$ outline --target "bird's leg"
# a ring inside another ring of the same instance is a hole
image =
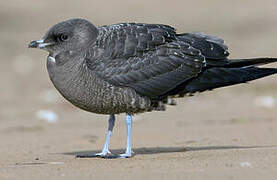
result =
[[[110,115],[108,123],[108,130],[106,136],[104,147],[103,146],[102,152],[94,154],[97,156],[104,157],[112,153],[109,150],[109,143],[111,135],[115,122],[115,117],[114,115]]]
[[[80,158],[86,158],[101,157],[105,158],[106,157],[108,158],[111,153],[109,150],[109,143],[111,135],[115,122],[115,117],[113,113],[112,115],[110,115],[108,123],[108,130],[106,136],[104,147],[103,146],[102,152],[94,154],[82,155],[78,155],[75,157]]]
[[[132,156],[131,141],[131,137],[132,121],[132,116],[130,114],[126,114],[126,119],[127,135],[127,141],[126,150],[124,154],[120,154],[119,157],[122,158],[127,158]]]

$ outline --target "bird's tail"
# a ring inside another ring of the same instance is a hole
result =
[[[260,65],[275,62],[277,62],[277,58],[255,58],[253,59],[246,59],[228,60],[229,64],[222,65],[215,67],[208,68],[200,74],[197,78],[193,79],[187,84],[183,90],[183,93],[190,93],[201,92],[206,90],[210,90],[221,87],[233,85],[243,83],[257,79],[277,73],[277,68],[261,68],[256,66]]]
[[[228,61],[229,63],[225,65],[224,66],[224,67],[229,68],[237,68],[253,66],[257,66],[271,63],[276,62],[277,62],[277,58],[253,58],[251,59],[233,59]]]

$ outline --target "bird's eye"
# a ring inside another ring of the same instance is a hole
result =
[[[60,40],[63,41],[67,41],[69,39],[68,35],[64,34],[61,34],[60,36]]]

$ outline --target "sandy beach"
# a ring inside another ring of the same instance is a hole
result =
[[[230,58],[277,57],[277,1],[273,0],[196,1],[140,1],[134,2],[123,0],[111,2],[95,1],[55,1],[15,0],[10,2],[0,1],[0,77],[1,81],[0,92],[0,180],[13,179],[29,180],[64,179],[68,180],[83,179],[164,179],[244,179],[277,179],[277,76],[271,76],[246,84],[218,89],[177,100],[178,106],[168,107],[166,112],[154,112],[135,115],[133,127],[133,144],[135,157],[127,159],[76,159],[74,155],[97,152],[101,150],[104,142],[108,116],[89,113],[76,108],[61,97],[50,82],[45,65],[47,52],[26,48],[30,41],[40,39],[49,27],[58,22],[75,17],[87,18],[98,26],[123,22],[139,22],[168,24],[175,27],[178,32],[202,31],[225,39],[230,51]],[[124,152],[125,144],[125,131],[124,114],[118,115],[110,146],[112,152]],[[276,62],[268,67],[277,67]]]

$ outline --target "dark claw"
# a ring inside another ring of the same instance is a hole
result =
[[[124,158],[118,154],[108,154],[104,156],[103,156],[96,154],[79,154],[74,157],[76,158],[100,158],[107,159],[111,159]],[[123,157],[126,158],[130,158],[134,156],[133,153],[131,157]]]
[[[95,154],[80,154],[75,156],[77,157],[75,158],[97,158],[110,159],[114,159],[119,158],[119,156],[114,154],[108,154],[104,156],[99,155]]]

